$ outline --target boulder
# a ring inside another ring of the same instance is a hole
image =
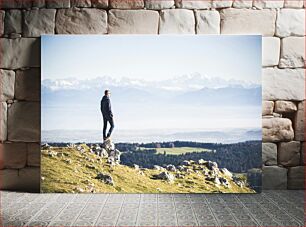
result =
[[[233,176],[233,174],[226,168],[221,168],[220,171],[221,173],[230,178],[234,177]]]
[[[263,165],[270,166],[277,165],[277,145],[273,143],[262,143],[262,159]]]
[[[198,162],[199,165],[203,165],[206,164],[206,161],[202,159],[199,159]]]
[[[291,101],[285,101],[279,100],[275,102],[275,112],[280,113],[291,113],[297,111],[297,107],[295,103]]]
[[[279,144],[278,155],[278,163],[283,166],[289,167],[290,166],[298,166],[300,163],[300,142],[298,141],[292,141],[288,142],[282,142]]]
[[[100,173],[96,176],[95,180],[96,179],[100,180],[106,184],[108,184],[114,186],[114,182],[112,177],[109,175],[101,173]]]
[[[170,164],[166,166],[166,168],[167,170],[172,172],[176,172],[176,167],[174,165]]]
[[[186,166],[190,166],[191,165],[190,161],[186,160],[184,160],[181,164]]]
[[[175,180],[175,176],[172,174],[164,171],[164,172],[159,173],[161,174],[155,175],[156,180],[157,179],[159,179],[167,181],[171,183]]]
[[[271,142],[288,141],[293,140],[294,136],[294,132],[292,127],[292,123],[290,119],[282,118],[273,118],[265,119],[266,118],[262,119],[262,128],[263,126],[262,132],[263,138],[263,142]]]
[[[91,8],[71,8],[69,9],[61,9],[57,11],[56,20],[56,33],[61,34],[102,34],[107,33],[107,14],[104,10]]]
[[[214,170],[214,169],[218,168],[218,166],[216,162],[209,161],[205,163],[206,167],[210,170]]]

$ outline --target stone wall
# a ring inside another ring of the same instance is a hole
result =
[[[40,173],[40,151],[39,147],[40,133],[40,34],[46,34],[233,34],[263,34],[263,40],[263,127],[263,189],[300,189],[304,187],[304,143],[305,66],[305,2],[298,0],[216,0],[212,1],[208,0],[1,0],[0,13],[0,44],[2,56],[0,63],[1,101],[0,122],[1,188],[5,189],[29,191],[39,191]]]

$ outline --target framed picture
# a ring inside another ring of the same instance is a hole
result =
[[[42,98],[41,183],[41,192],[106,193],[256,193],[261,191],[261,144],[262,140],[261,125],[262,102],[261,81],[261,36],[255,35],[242,36],[168,35],[46,35],[41,37],[42,77],[41,84]]]

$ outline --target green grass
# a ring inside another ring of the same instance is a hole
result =
[[[90,192],[89,188],[89,184],[93,184],[96,193],[102,193],[188,193],[209,193],[213,192],[232,193],[254,193],[254,191],[246,187],[241,188],[235,184],[230,180],[231,188],[226,188],[223,186],[217,187],[212,183],[205,180],[203,175],[193,172],[186,175],[184,179],[180,179],[176,178],[172,184],[162,180],[157,180],[152,177],[162,171],[150,169],[145,169],[141,175],[138,170],[131,167],[123,165],[111,166],[106,163],[106,159],[102,159],[97,156],[90,153],[88,151],[82,154],[74,149],[70,148],[52,148],[51,150],[59,153],[63,153],[63,156],[50,157],[46,150],[42,150],[42,165],[41,169],[42,181],[41,191],[46,193],[53,192],[60,192],[75,193],[77,188],[81,188],[86,192]],[[115,183],[114,186],[108,185],[94,178],[101,172],[111,175]],[[201,166],[195,164],[189,168],[197,168]],[[71,160],[71,163],[66,162],[67,159]]]
[[[198,152],[211,152],[211,150],[209,149],[193,147],[176,147],[172,148],[154,148],[156,149],[158,154],[164,154],[164,152],[169,155],[178,155],[187,153]],[[144,150],[148,148],[141,147],[140,149]]]

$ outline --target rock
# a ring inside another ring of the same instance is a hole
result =
[[[276,66],[279,64],[280,52],[281,45],[280,38],[274,37],[263,37],[262,40],[262,65],[265,66]]]
[[[8,11],[7,12],[5,16],[4,25],[4,33],[7,34],[18,33],[22,33],[22,12],[21,10],[17,10],[13,9]]]
[[[189,174],[193,172],[193,170],[188,168],[186,168],[185,171],[188,175]]]
[[[172,172],[176,172],[176,167],[174,165],[170,164],[166,166],[166,168],[167,170]]]
[[[220,185],[221,183],[218,177],[206,177],[205,180],[210,181],[217,185]]]
[[[301,154],[300,165],[306,166],[304,165],[306,165],[305,150],[306,143],[304,142],[302,142],[301,145]]]
[[[71,163],[72,165],[72,160],[68,159],[65,159],[64,162],[70,165]]]
[[[174,176],[179,179],[184,179],[185,176],[182,174],[178,173]]]
[[[32,6],[32,1],[24,0],[2,0],[1,3],[1,8],[5,9],[9,9],[14,8],[14,9],[29,8]]]
[[[80,193],[81,193],[85,192],[85,190],[79,187],[75,187],[74,190],[75,192]]]
[[[232,4],[233,0],[213,0],[212,3],[212,8],[227,8],[232,6]]]
[[[206,164],[206,161],[202,159],[199,159],[198,162],[199,165],[203,165]]]
[[[82,7],[80,8],[85,7],[91,7],[91,0],[70,0],[71,7]]]
[[[284,3],[284,7],[287,8],[303,8],[303,0],[285,0]]]
[[[227,177],[232,178],[233,176],[233,174],[226,168],[222,168],[221,167],[220,172],[226,176]]]
[[[85,8],[72,8],[68,9],[61,9],[57,11],[56,22],[56,33],[61,34],[102,34],[107,33],[107,13],[103,10],[99,9]]]
[[[263,189],[274,189],[272,190],[279,189],[287,189],[287,169],[285,168],[280,167],[276,166],[264,166],[262,169],[262,185]]]
[[[269,119],[262,119],[262,125],[263,129],[262,130],[263,142],[271,142],[288,141],[292,140],[294,137],[294,132],[292,126],[291,120],[290,119],[282,118],[271,118]]]
[[[2,36],[4,33],[4,25],[5,15],[5,11],[1,10],[0,11],[0,35]]]
[[[104,8],[104,9],[108,8],[108,0],[91,0],[92,6],[95,8]]]
[[[164,169],[160,166],[156,165],[155,165],[154,164],[153,169],[158,170]]]
[[[196,24],[196,33],[199,34],[220,34],[220,15],[218,11],[214,11],[200,10],[202,11],[197,10],[196,12],[195,10]]]
[[[139,170],[139,165],[133,164],[133,168],[136,170]]]
[[[262,104],[262,116],[267,115],[272,115],[273,113],[274,106],[274,102],[272,101],[263,101]]]
[[[288,37],[282,39],[282,46],[281,57],[279,66],[282,68],[293,68],[304,67],[305,65],[305,38],[303,37]]]
[[[186,166],[190,166],[191,165],[190,161],[186,160],[184,160],[181,164]]]
[[[157,34],[158,32],[159,17],[159,13],[155,11],[147,10],[110,10],[109,13],[108,25],[109,27],[109,34]]]
[[[298,110],[296,114],[294,119],[295,137],[294,139],[298,141],[305,141],[305,101],[298,103]]]
[[[247,0],[234,0],[233,5],[234,8],[252,8],[252,3],[254,2]]]
[[[41,34],[54,34],[55,22],[55,18],[56,10],[54,9],[32,9],[34,10],[25,11],[24,13],[23,36],[26,37],[40,37]]]
[[[106,150],[107,149],[101,148],[100,153],[98,155],[101,157],[106,157],[104,158],[108,157],[108,154]]]
[[[305,34],[305,25],[304,27],[305,21],[305,10],[303,9],[281,9],[278,13],[276,23],[276,30],[275,32],[276,36],[280,37],[297,36],[304,36]]]
[[[287,167],[292,166],[298,166],[300,163],[300,142],[296,141],[292,141],[288,142],[282,142],[279,144],[278,155],[278,163],[283,166]]]
[[[170,173],[164,171],[157,175],[155,175],[155,178],[158,179],[164,180],[169,182],[172,183],[175,179],[174,175]]]
[[[253,5],[255,7],[258,9],[271,8],[282,8],[284,4],[284,0],[272,0],[274,1],[268,0],[254,0]]]
[[[185,167],[180,165],[178,167],[177,165],[177,170],[182,171],[180,172],[185,171]]]
[[[17,102],[12,104],[12,106],[8,110],[8,140],[12,141],[33,142],[40,142],[40,103],[34,102]]]
[[[277,145],[273,143],[262,143],[262,161],[264,165],[270,166],[277,165]]]
[[[0,88],[1,86],[0,95],[0,101],[5,101],[14,99],[14,95],[15,77],[15,72],[11,70],[6,70],[0,69]]]
[[[245,181],[244,181],[238,177],[237,176],[233,176],[233,182],[237,185],[242,188],[246,186],[246,185]]]
[[[134,1],[126,0],[109,0],[109,2],[110,8],[121,9],[139,9],[144,8],[144,0],[132,0]]]
[[[168,0],[166,1],[162,0],[158,1],[156,0],[145,0],[145,8],[148,9],[157,10],[168,9],[174,7],[174,0]]]
[[[45,0],[46,2],[47,9],[48,8],[52,8],[56,9],[65,8],[69,8],[70,6],[70,0],[60,0],[62,1],[54,0]]]
[[[41,88],[40,90],[41,83],[40,68],[30,68],[32,69],[24,70],[18,70],[16,71],[15,94],[15,98],[19,100],[34,101],[40,101],[40,94]]]
[[[177,9],[173,10],[169,9],[166,9],[161,11],[160,22],[159,33],[162,34],[195,34],[195,20],[194,16],[193,11],[185,9]]]
[[[218,166],[216,162],[209,161],[207,162],[206,162],[205,166],[206,164],[206,167],[210,170],[214,170],[212,169],[218,168]]]
[[[231,187],[228,180],[226,178],[220,177],[219,180],[220,184],[228,188],[230,188]]]
[[[288,175],[288,189],[300,190],[305,189],[304,182],[304,166],[296,166],[298,167],[293,167],[289,168]]]
[[[105,141],[104,142],[102,145],[102,146],[107,152],[111,152],[109,151],[115,150],[115,147],[114,143],[112,143],[111,139],[109,139]]]
[[[2,68],[6,68],[15,69],[27,67],[40,67],[40,40],[35,38],[22,38],[12,39],[0,38],[0,45],[5,50],[2,55],[2,59],[0,62],[0,67]]]
[[[208,9],[212,7],[212,2],[210,1],[202,1],[186,0],[175,0],[175,4],[177,8],[195,9]]]
[[[36,1],[32,1],[32,8],[44,8],[46,5],[45,0],[34,0]]]
[[[280,100],[275,102],[275,112],[280,113],[290,113],[295,112],[297,111],[297,107],[295,103],[290,101],[284,101]]]
[[[41,165],[41,155],[40,144],[36,143],[27,143],[27,166],[36,167],[40,167]]]
[[[96,179],[103,181],[106,185],[107,184],[114,186],[114,182],[112,177],[109,175],[101,173],[99,173],[96,177]]]
[[[262,83],[263,89],[262,87],[263,97],[264,100],[292,100],[296,101],[305,99],[305,85],[304,81],[305,77],[303,69],[287,69],[267,68],[263,69]]]
[[[275,10],[265,9],[261,10],[245,9],[237,9],[231,8],[229,9],[225,9],[221,10],[220,14],[221,18],[221,34],[260,34],[264,36],[274,36],[275,26],[276,14]]]
[[[87,163],[86,168],[94,170],[95,168],[96,170],[96,167],[92,165],[88,165]]]
[[[7,103],[5,102],[1,102],[0,115],[1,113],[0,124],[0,141],[2,142],[7,140],[7,130],[8,132],[7,125]]]
[[[0,165],[0,169],[8,168],[13,169],[20,169],[25,167],[26,166],[27,158],[27,148],[26,143],[0,143],[0,156],[1,160]]]

